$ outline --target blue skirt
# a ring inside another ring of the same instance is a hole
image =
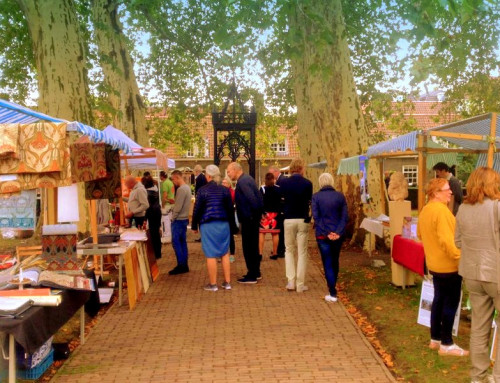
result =
[[[200,225],[202,249],[207,258],[218,258],[227,254],[229,250],[230,238],[230,230],[229,223],[225,221],[212,221]]]

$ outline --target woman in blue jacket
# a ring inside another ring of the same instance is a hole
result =
[[[322,260],[326,279],[329,290],[329,295],[324,296],[327,302],[337,302],[337,297],[336,285],[339,269],[339,257],[345,230],[348,220],[347,204],[343,194],[336,191],[333,186],[334,182],[333,176],[328,173],[324,173],[319,176],[320,191],[314,194],[312,198],[312,213],[315,224],[315,235]]]

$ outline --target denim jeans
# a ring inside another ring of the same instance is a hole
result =
[[[325,274],[325,279],[326,279],[329,290],[331,296],[336,297],[337,295],[336,285],[338,277],[339,269],[339,257],[342,244],[344,238],[340,238],[334,241],[329,240],[317,239],[318,246],[321,256]]]
[[[188,252],[186,234],[187,232],[188,220],[176,220],[171,223],[172,237],[172,245],[176,255],[178,266],[188,266]]]
[[[431,338],[435,340],[440,340],[443,345],[453,345],[452,335],[452,331],[455,315],[459,304],[461,292],[462,278],[457,272],[453,273],[438,273],[430,272],[433,276],[434,293],[434,297],[431,309]]]

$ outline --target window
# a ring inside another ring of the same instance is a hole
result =
[[[185,157],[192,158],[198,156],[199,152],[198,150],[198,146],[197,145],[193,145],[191,148],[186,151],[185,156]]]
[[[282,141],[280,142],[276,142],[271,144],[271,150],[272,150],[277,154],[287,154],[287,148],[286,141]]]
[[[415,186],[417,185],[418,177],[418,165],[403,165],[402,170],[403,174],[408,182],[409,186]]]

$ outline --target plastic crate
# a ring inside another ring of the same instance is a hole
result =
[[[53,336],[40,347],[40,348],[30,355],[25,353],[24,349],[18,344],[16,344],[16,353],[17,359],[16,364],[18,369],[26,370],[27,369],[33,369],[39,364],[43,362],[50,352],[52,348]]]
[[[19,379],[32,380],[36,380],[52,365],[53,361],[53,351],[52,349],[45,359],[37,366],[31,369],[25,370],[17,370],[17,376]]]

